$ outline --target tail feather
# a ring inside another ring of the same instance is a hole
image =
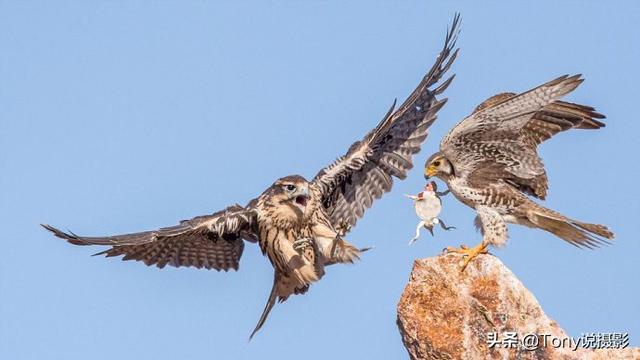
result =
[[[584,247],[592,249],[604,244],[609,244],[609,240],[614,239],[614,234],[604,225],[584,223],[579,221],[573,220],[561,214],[538,205],[534,210],[529,212],[527,218],[538,227],[555,235],[577,247]]]
[[[580,228],[604,238],[609,239],[613,239],[615,236],[613,232],[609,230],[606,226],[598,224],[583,223],[578,221],[574,221],[572,223]]]
[[[274,276],[274,280],[272,288],[267,302],[259,320],[255,328],[249,338],[250,341],[257,332],[264,324],[270,312],[275,304],[277,296],[277,287],[278,277],[277,272]]]

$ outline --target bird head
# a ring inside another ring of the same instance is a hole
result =
[[[437,184],[434,182],[436,181],[429,181],[425,186],[424,190],[427,191],[433,192],[437,191]]]
[[[295,175],[282,178],[275,182],[272,187],[273,191],[272,197],[278,204],[286,205],[290,208],[298,215],[304,215],[308,209],[311,198],[308,181],[301,176]]]
[[[449,160],[445,158],[444,154],[438,152],[427,159],[425,163],[424,174],[426,180],[429,180],[430,178],[436,176],[446,181],[449,176],[453,175],[453,166]]]

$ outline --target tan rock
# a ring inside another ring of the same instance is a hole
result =
[[[502,262],[492,255],[481,255],[470,263],[463,274],[460,270],[461,255],[450,254],[426,259],[416,260],[408,283],[399,302],[397,323],[405,346],[412,360],[439,359],[592,359],[640,359],[640,349],[626,349],[588,350],[576,345],[555,321],[548,318],[534,297]],[[517,334],[517,342],[510,341],[508,337]],[[527,349],[521,342],[527,342]],[[506,347],[512,343],[514,347]]]

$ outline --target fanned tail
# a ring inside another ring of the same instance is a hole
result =
[[[603,244],[608,244],[610,240],[614,238],[614,233],[603,225],[585,223],[571,219],[559,213],[541,206],[537,205],[535,209],[529,212],[527,216],[530,221],[538,227],[555,235],[577,247],[595,248]]]

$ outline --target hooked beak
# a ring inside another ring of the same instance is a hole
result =
[[[424,175],[426,181],[427,179],[427,181],[437,173],[435,166],[431,165],[429,165],[425,170]]]

